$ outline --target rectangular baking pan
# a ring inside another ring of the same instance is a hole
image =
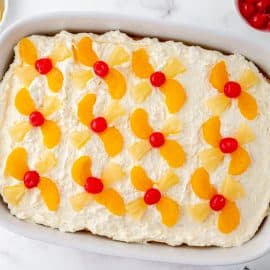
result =
[[[243,55],[256,63],[266,74],[270,75],[270,46],[257,45],[250,39],[246,40],[227,32],[212,32],[206,29],[175,23],[163,22],[133,17],[125,17],[116,15],[87,12],[58,12],[25,19],[18,22],[4,32],[0,38],[0,77],[1,79],[12,59],[14,46],[22,37],[33,34],[53,34],[63,30],[67,30],[73,32],[105,32],[111,30],[120,30],[135,36],[149,36],[158,37],[162,39],[180,40],[191,44],[200,45],[230,53],[239,53]],[[0,201],[0,225],[14,232],[27,237],[53,243],[64,246],[81,249],[87,251],[111,255],[136,258],[148,260],[168,262],[195,265],[225,265],[241,263],[256,259],[266,253],[270,248],[270,220],[266,219],[260,229],[251,240],[239,247],[228,248],[208,247],[201,247],[203,248],[185,246],[175,247],[155,243],[151,244],[131,244],[114,241],[85,232],[71,233],[64,233],[53,229],[19,220],[10,214],[5,204]]]

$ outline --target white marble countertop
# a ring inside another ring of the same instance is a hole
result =
[[[45,12],[64,10],[89,10],[93,11],[119,13],[132,16],[132,14],[149,17],[159,18],[163,20],[169,20],[183,22],[195,25],[201,25],[207,28],[222,31],[230,31],[256,40],[257,43],[261,43],[270,44],[270,35],[253,30],[245,24],[235,11],[234,0],[137,0],[9,0],[9,6],[8,15],[0,31],[17,20],[31,15],[35,15]],[[149,270],[153,269],[157,270],[170,269],[193,270],[202,268],[185,266],[173,264],[159,263],[150,262],[106,256],[60,247],[45,243],[28,239],[12,233],[0,227],[0,269],[7,270],[32,270],[63,269],[67,270],[102,269],[134,269]],[[253,270],[268,270],[270,263],[270,254],[254,262],[239,266],[203,268],[204,269],[213,270],[223,269],[232,270],[248,269]]]

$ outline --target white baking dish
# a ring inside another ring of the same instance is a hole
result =
[[[228,33],[214,33],[207,30],[179,24],[167,23],[163,23],[153,20],[147,20],[140,18],[129,18],[115,15],[79,12],[69,13],[56,13],[30,18],[17,23],[7,30],[0,38],[0,77],[2,77],[11,59],[13,46],[24,36],[32,34],[48,34],[55,33],[63,29],[75,32],[104,32],[109,30],[118,29],[131,34],[143,36],[155,36],[167,39],[183,40],[193,44],[199,44],[229,52],[237,52],[242,54],[249,58],[259,65],[264,71],[270,75],[270,47],[259,47],[250,40],[245,40],[232,35]],[[195,248],[183,246],[179,247],[170,247],[165,245],[153,244],[142,245],[140,244],[128,244],[114,241],[100,237],[94,236],[88,233],[63,233],[43,226],[31,224],[19,220],[11,215],[4,204],[0,202],[0,224],[4,227],[17,233],[28,237],[84,250],[112,255],[129,257],[186,264],[199,265],[224,265],[241,263],[252,260],[266,253],[270,248],[270,219],[266,220],[263,225],[253,239],[240,247],[230,248]]]

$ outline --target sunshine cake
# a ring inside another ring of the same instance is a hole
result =
[[[160,242],[175,246],[183,244],[195,246],[216,246],[227,247],[241,245],[255,234],[267,214],[270,197],[270,178],[268,170],[270,148],[269,83],[252,62],[237,54],[225,55],[219,52],[172,41],[161,42],[153,38],[134,39],[116,30],[100,35],[89,33],[74,34],[62,32],[54,36],[33,35],[20,40],[15,48],[15,57],[2,81],[0,103],[1,175],[0,188],[1,194],[11,213],[20,219],[58,229],[64,232],[89,231],[94,234],[128,242]]]

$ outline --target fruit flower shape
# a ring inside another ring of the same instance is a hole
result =
[[[41,196],[47,207],[51,211],[56,211],[58,208],[60,200],[60,197],[58,189],[56,185],[53,181],[46,177],[40,176],[38,172],[34,170],[29,170],[27,163],[27,152],[23,147],[18,147],[13,150],[8,157],[6,162],[5,175],[12,177],[22,182],[16,185],[3,187],[3,196],[7,202],[13,205],[17,205],[28,190],[35,188],[38,188]],[[46,169],[49,169],[48,165]],[[42,171],[45,173],[45,170]]]
[[[182,64],[177,58],[173,58],[169,59],[162,71],[154,71],[154,69],[150,63],[148,55],[145,49],[140,49],[133,52],[132,59],[132,69],[136,76],[143,79],[149,79],[149,81],[144,81],[135,86],[132,91],[135,101],[139,102],[143,102],[147,96],[151,93],[151,86],[159,88],[161,92],[165,95],[165,99],[167,107],[170,113],[177,113],[180,109],[184,103],[186,99],[186,95],[183,87],[177,80],[173,78],[180,73],[185,72],[185,68]]]
[[[85,66],[93,68],[94,74],[104,81],[107,85],[109,93],[113,99],[121,99],[125,95],[126,91],[126,82],[124,77],[115,67],[128,61],[130,57],[127,51],[123,48],[119,46],[116,46],[108,57],[107,62],[100,60],[95,52],[92,47],[92,40],[88,37],[83,37],[74,45],[73,49],[75,61]],[[86,84],[93,76],[92,71],[90,70],[81,69],[81,70],[73,72],[71,75],[72,80],[74,81],[76,86],[81,90]]]
[[[63,75],[59,68],[56,67],[56,63],[63,61],[68,58],[72,56],[71,51],[62,44],[60,43],[56,45],[49,56],[38,58],[38,53],[36,48],[32,41],[28,38],[23,38],[19,43],[19,53],[22,63],[23,64],[16,69],[15,73],[22,82],[25,87],[29,87],[32,81],[39,75],[46,75],[47,80],[49,89],[54,92],[58,92],[62,88],[63,80]]]
[[[246,91],[257,84],[259,80],[255,73],[249,69],[246,69],[241,75],[238,82],[234,81],[229,81],[229,76],[226,67],[225,62],[221,61],[216,64],[211,71],[209,80],[211,84],[219,93],[218,95],[213,97],[208,100],[208,106],[212,113],[216,115],[219,115],[231,105],[232,100],[238,100],[238,106],[241,113],[245,118],[249,120],[253,120],[257,115],[257,103],[254,97],[253,97]]]
[[[240,183],[229,176],[225,179],[222,185],[220,193],[217,192],[215,188],[210,182],[209,175],[207,171],[203,168],[199,168],[191,175],[191,186],[193,191],[199,198],[205,200],[210,201],[196,204],[189,207],[189,211],[192,217],[199,222],[203,222],[209,215],[211,210],[218,213],[217,226],[220,232],[225,233],[229,233],[236,229],[240,222],[240,213],[235,201],[242,198],[245,194],[245,191]]]
[[[85,191],[74,196],[70,198],[70,202],[72,207],[75,211],[80,211],[92,202],[93,200],[107,208],[111,213],[115,215],[120,216],[124,215],[125,211],[125,207],[124,202],[122,198],[118,192],[110,186],[119,181],[122,180],[125,175],[123,171],[119,165],[115,163],[111,163],[106,167],[103,170],[101,174],[101,179],[96,177],[92,176],[91,169],[91,161],[90,157],[86,156],[82,156],[73,163],[71,174],[73,178],[76,183],[83,187]]]
[[[174,140],[167,139],[166,136],[170,134],[178,134],[181,130],[181,124],[176,117],[172,117],[168,119],[160,132],[154,131],[153,130],[148,121],[148,113],[140,108],[135,110],[132,114],[130,119],[131,129],[138,138],[143,140],[134,143],[130,148],[130,152],[134,159],[139,160],[152,148],[158,149],[161,155],[167,162],[171,167],[177,168],[181,166],[185,161],[185,154],[180,144]]]
[[[43,141],[44,145],[48,148],[52,148],[56,146],[59,142],[61,137],[61,131],[57,124],[53,121],[44,118],[54,113],[60,106],[60,102],[58,98],[49,96],[45,97],[44,101],[44,105],[38,110],[35,105],[33,100],[29,92],[26,88],[22,88],[17,94],[15,98],[15,107],[21,114],[29,117],[29,121],[25,121],[17,123],[10,130],[10,134],[13,140],[17,142],[22,141],[27,132],[34,128],[40,127],[43,137]]]
[[[105,109],[104,113],[104,117],[102,116],[94,117],[93,112],[93,108],[96,101],[96,94],[88,94],[82,98],[78,105],[78,112],[77,112],[79,120],[82,124],[87,126],[89,129],[81,131],[76,131],[71,134],[71,140],[73,145],[78,149],[80,148],[90,139],[91,135],[90,129],[99,136],[103,143],[106,151],[109,156],[112,157],[118,154],[122,151],[123,145],[123,138],[120,132],[114,127],[107,125],[120,117],[125,114],[124,108],[116,101],[112,103]]]
[[[175,201],[166,196],[162,194],[175,185],[179,183],[178,177],[170,169],[166,173],[158,182],[154,183],[147,175],[143,168],[136,166],[131,169],[131,179],[132,183],[136,190],[144,192],[144,197],[135,200],[128,203],[126,207],[128,214],[132,217],[137,220],[141,219],[145,212],[148,206],[155,205],[157,210],[159,211],[162,218],[162,223],[169,227],[173,227],[177,222],[179,218],[180,207]]]
[[[220,133],[220,120],[218,116],[214,116],[204,123],[202,127],[203,135],[205,141],[213,147],[203,151],[199,153],[199,157],[202,163],[203,167],[210,171],[215,170],[218,166],[223,160],[225,155],[230,155],[231,159],[229,166],[228,173],[232,175],[239,175],[246,171],[250,165],[251,161],[250,157],[246,150],[241,145],[251,142],[255,139],[255,135],[247,125],[241,124],[236,132],[233,137],[222,137]]]

